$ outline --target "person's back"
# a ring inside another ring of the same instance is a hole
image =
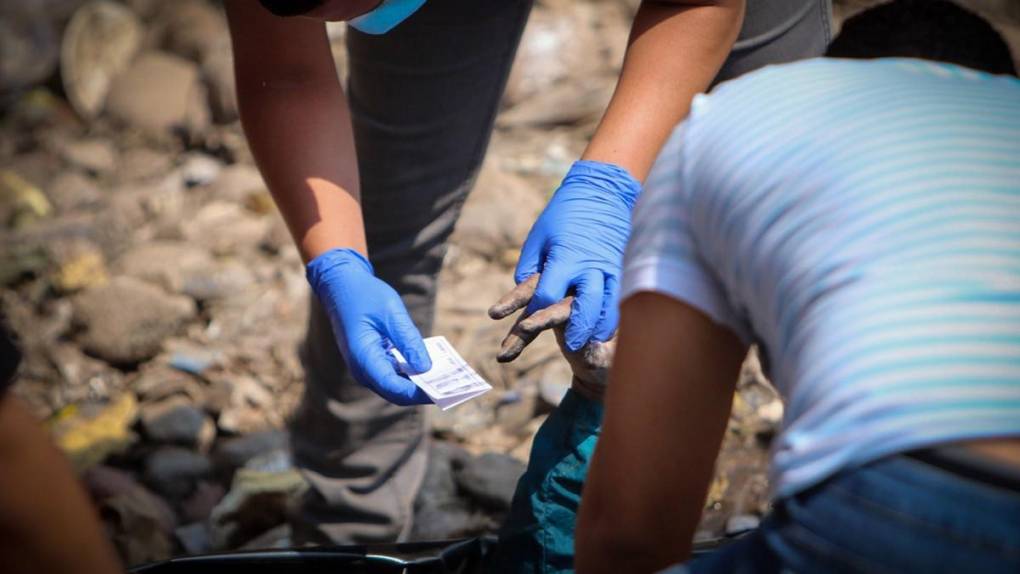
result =
[[[669,253],[709,248],[705,254],[727,300],[711,303],[719,318],[747,339],[760,342],[774,380],[787,401],[784,429],[774,445],[773,488],[779,497],[805,489],[840,468],[940,442],[1008,433],[1020,435],[1020,81],[951,65],[904,59],[861,61],[820,59],[766,70],[725,86],[693,107],[676,163],[684,174],[663,173],[668,188],[683,190],[684,200],[658,190],[664,179],[653,178],[636,217],[657,223],[639,228],[628,269],[656,268]],[[660,235],[669,244],[644,261],[640,242]],[[679,224],[690,231],[685,235],[655,228]],[[704,275],[677,278],[682,284]],[[751,109],[757,121],[746,121]]]
[[[771,481],[776,508],[758,531],[714,555],[688,564],[684,572],[873,571],[1020,571],[1020,255],[1020,80],[951,64],[889,57],[876,60],[821,59],[769,68],[725,84],[698,100],[653,169],[637,209],[625,264],[620,338],[606,403],[606,423],[582,502],[578,531],[579,571],[612,571],[614,556],[630,556],[636,571],[653,570],[685,557],[696,521],[724,424],[741,349],[758,342],[769,373],[785,401],[784,422],[773,444]],[[1007,49],[990,42],[999,63],[989,69],[1013,72]],[[946,2],[933,2],[943,25],[962,11]],[[886,14],[902,15],[919,2],[901,1],[884,8]],[[870,51],[879,57],[901,53],[899,49]],[[967,21],[960,29],[993,32]]]

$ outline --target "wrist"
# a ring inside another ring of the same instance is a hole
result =
[[[326,251],[313,258],[306,266],[306,278],[317,294],[321,285],[334,284],[339,280],[352,275],[368,274],[374,276],[374,270],[370,262],[357,250],[349,248],[334,248]]]
[[[561,184],[561,189],[571,184],[578,184],[586,189],[593,189],[620,200],[624,203],[629,211],[633,209],[641,190],[641,183],[624,168],[614,164],[595,160],[581,159],[573,164]]]

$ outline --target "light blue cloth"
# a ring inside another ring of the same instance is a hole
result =
[[[667,145],[651,173],[634,213],[634,230],[625,261],[623,297],[645,290],[662,293],[694,306],[764,349],[771,375],[786,404],[783,426],[774,443],[770,480],[777,498],[800,492],[836,473],[892,454],[946,442],[994,436],[1020,436],[1020,79],[986,74],[956,66],[909,59],[859,60],[819,59],[761,69],[696,98],[690,116]]]
[[[375,35],[384,34],[389,31],[408,18],[424,4],[427,0],[383,0],[381,4],[371,11],[349,21],[349,25],[362,32]]]

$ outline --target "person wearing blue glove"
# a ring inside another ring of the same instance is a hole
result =
[[[416,405],[425,399],[388,359],[388,346],[405,351],[414,369],[428,368],[420,337],[430,330],[438,276],[448,239],[483,158],[513,58],[533,0],[225,0],[234,54],[239,111],[253,156],[299,248],[314,294],[302,357],[306,374],[305,395],[290,424],[294,459],[310,486],[292,522],[297,543],[369,543],[410,537],[414,500],[425,473],[428,449],[426,411]],[[719,73],[732,75],[767,63],[809,56],[824,49],[828,4],[825,0],[748,0],[666,0],[646,0],[637,11],[630,46],[615,95],[583,159],[572,172],[532,234],[522,272],[542,272],[546,278],[534,308],[576,292],[576,316],[569,325],[569,349],[609,336],[615,328],[616,271],[629,225],[629,213],[649,165],[674,124],[686,114],[687,101]],[[346,20],[349,75],[346,92],[338,79],[325,26],[325,20]]]
[[[581,160],[573,165],[525,241],[515,273],[515,281],[520,284],[543,269],[535,291],[525,312],[530,315],[559,301],[570,291],[574,292],[572,308],[565,334],[565,343],[568,351],[578,351],[591,340],[608,341],[615,331],[618,318],[617,302],[619,289],[619,274],[625,245],[630,233],[630,215],[640,191],[640,183],[625,170],[612,164]]]

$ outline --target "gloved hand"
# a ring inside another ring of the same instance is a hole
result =
[[[524,244],[515,273],[515,280],[519,285],[538,272],[542,274],[525,314],[529,315],[559,302],[571,291],[574,296],[570,317],[565,332],[567,350],[578,351],[590,340],[605,341],[611,338],[617,326],[619,315],[618,304],[622,258],[630,230],[631,213],[640,191],[640,183],[622,168],[602,162],[581,160],[575,163],[532,228]]]
[[[387,350],[391,344],[406,358],[410,367],[418,372],[428,371],[431,367],[431,361],[420,334],[395,290],[376,277],[369,261],[356,251],[349,249],[334,249],[318,255],[306,266],[306,276],[330,319],[339,349],[355,379],[390,402],[400,405],[427,404],[431,402],[425,392],[408,379],[397,373],[395,360]]]

